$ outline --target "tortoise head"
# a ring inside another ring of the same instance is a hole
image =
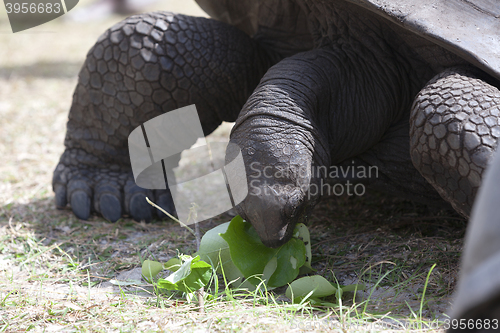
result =
[[[272,116],[260,115],[252,118],[239,117],[231,134],[231,142],[240,147],[245,168],[248,194],[236,207],[239,214],[255,228],[263,244],[269,247],[278,247],[285,243],[291,238],[295,225],[306,220],[307,215],[319,199],[318,185],[322,178],[315,174],[313,166],[315,160],[314,153],[310,145],[304,142],[311,137],[305,129],[298,125],[287,135],[276,135],[272,133],[281,132],[282,127],[289,127],[293,126],[285,120],[281,123],[274,121]],[[226,161],[231,159],[226,151]]]
[[[250,163],[251,173],[247,173],[248,180],[248,195],[237,207],[238,213],[247,221],[251,223],[256,230],[263,244],[269,247],[279,247],[288,241],[292,236],[294,228],[296,224],[305,220],[315,198],[312,200],[307,185],[301,187],[296,181],[295,174],[290,177],[280,176],[282,170],[272,174],[272,170],[278,170],[265,164],[262,168],[258,168],[259,162],[254,161]]]

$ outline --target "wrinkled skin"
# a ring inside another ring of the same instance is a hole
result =
[[[212,15],[235,26],[213,20],[161,12],[130,17],[106,31],[90,51],[80,74],[69,116],[64,153],[54,173],[53,184],[58,208],[69,204],[77,217],[87,219],[93,211],[114,222],[125,213],[137,220],[151,220],[157,213],[143,199],[148,196],[169,211],[174,212],[170,192],[142,190],[133,181],[127,147],[128,134],[145,121],[168,111],[196,103],[205,136],[223,121],[237,121],[230,137],[242,150],[249,182],[249,195],[237,208],[238,212],[255,227],[263,243],[272,247],[280,246],[290,238],[295,224],[304,220],[321,196],[309,190],[326,182],[353,181],[357,179],[328,179],[327,174],[317,171],[320,166],[376,166],[377,176],[365,180],[372,186],[400,196],[442,207],[450,205],[465,217],[469,215],[484,172],[500,138],[500,94],[498,81],[453,53],[365,9],[343,1],[260,1],[258,6],[200,0],[200,4]]]

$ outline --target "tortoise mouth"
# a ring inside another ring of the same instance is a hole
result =
[[[295,225],[301,217],[302,208],[303,200],[297,200],[297,194],[299,190],[295,189],[291,193],[287,192],[277,192],[272,186],[264,185],[257,188],[252,188],[245,199],[237,208],[239,214],[255,228],[263,244],[268,247],[275,248],[283,245],[291,239]]]
[[[287,230],[293,230],[294,226],[292,226],[289,224],[285,224],[282,229],[278,231],[274,238],[268,239],[261,239],[262,243],[266,246],[272,248],[277,248],[283,245],[289,241],[291,239],[292,233]]]

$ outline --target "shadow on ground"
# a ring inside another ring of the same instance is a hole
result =
[[[456,281],[463,238],[467,221],[451,211],[429,211],[428,207],[378,193],[369,192],[365,197],[332,197],[324,199],[316,208],[309,221],[313,254],[313,267],[326,278],[346,285],[363,281],[369,285],[378,283],[380,299],[384,299],[383,305],[373,302],[375,312],[393,311],[408,311],[405,302],[419,301],[427,273],[433,264],[438,263],[431,276],[426,296],[441,306],[433,309],[429,304],[429,317],[438,316],[448,307]],[[55,210],[52,196],[23,204],[15,203],[2,206],[0,212],[0,238],[25,242],[30,239],[46,249],[59,249],[53,253],[74,265],[81,278],[74,280],[75,284],[96,286],[140,267],[141,260],[150,259],[164,262],[180,253],[193,254],[196,247],[194,237],[173,221],[136,222],[129,218],[122,218],[114,224],[94,215],[89,221],[78,220],[69,209]],[[10,253],[13,257],[30,259],[35,249],[26,244],[20,247],[4,247],[3,253]],[[222,222],[229,221],[232,217],[227,214],[200,224],[202,233]]]

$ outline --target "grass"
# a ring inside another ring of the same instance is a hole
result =
[[[196,246],[192,235],[173,222],[138,223],[125,218],[113,224],[96,217],[81,222],[67,210],[57,211],[54,206],[51,184],[52,172],[62,151],[66,120],[79,69],[88,50],[100,34],[120,18],[88,24],[57,20],[24,33],[12,35],[2,7],[0,14],[0,153],[3,158],[0,168],[0,332],[45,331],[107,332],[214,331],[269,331],[284,332],[304,330],[326,331],[332,328],[347,332],[368,330],[435,331],[435,320],[445,318],[455,285],[466,222],[453,213],[445,211],[433,211],[424,206],[370,191],[362,198],[344,197],[322,200],[309,220],[313,250],[313,267],[326,278],[344,285],[363,282],[368,286],[367,291],[346,295],[340,307],[330,308],[312,307],[306,304],[292,304],[283,296],[284,288],[259,292],[225,289],[223,280],[213,281],[206,291],[212,298],[206,301],[204,314],[198,311],[196,302],[190,303],[178,294],[159,294],[149,285],[114,285],[109,281],[139,278],[141,260],[153,259],[165,262],[178,253],[193,253]],[[190,2],[163,1],[156,6],[201,15],[200,11]],[[222,216],[199,226],[204,231],[231,217]],[[215,137],[227,135],[229,124],[215,133]],[[81,0],[78,7],[87,3]]]

